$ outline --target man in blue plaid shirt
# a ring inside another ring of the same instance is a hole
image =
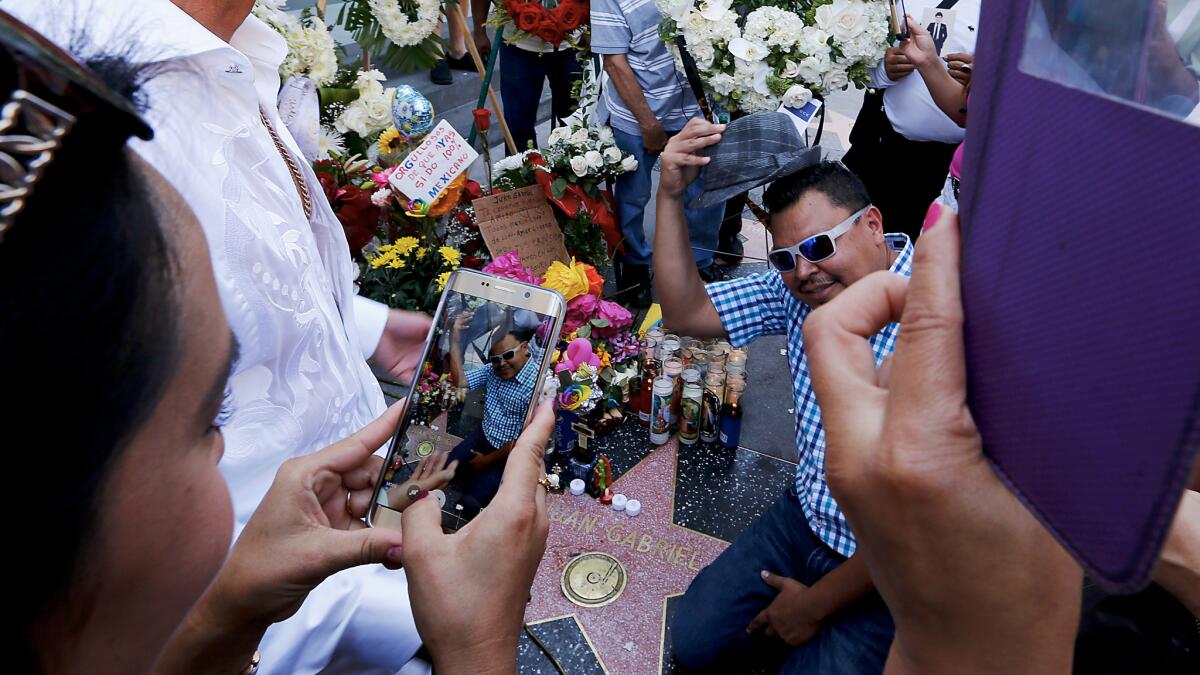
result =
[[[705,286],[691,263],[681,195],[699,167],[743,159],[746,166],[782,166],[787,162],[756,159],[752,116],[735,122],[726,141],[716,146],[725,127],[695,119],[669,143],[663,155],[657,206],[656,250],[675,253],[655,256],[656,283],[666,324],[678,333],[702,337],[725,336],[739,347],[763,335],[787,335],[796,415],[797,472],[795,484],[715,561],[697,576],[675,612],[672,634],[676,658],[688,670],[733,672],[752,655],[772,657],[784,673],[879,673],[883,668],[895,628],[884,604],[872,586],[865,564],[855,553],[855,539],[825,481],[825,442],[820,410],[811,386],[801,330],[808,315],[853,283],[874,272],[911,273],[912,246],[906,235],[885,234],[880,212],[872,205],[863,183],[839,162],[818,162],[786,175],[766,174],[762,182],[774,179],[765,195],[775,248],[769,255],[772,271]],[[899,326],[891,323],[871,340],[878,365],[893,351]]]
[[[538,383],[542,351],[533,340],[533,331],[513,326],[510,320],[493,331],[486,363],[467,372],[464,365],[462,331],[474,314],[467,312],[457,318],[451,330],[449,359],[451,372],[457,386],[471,390],[485,389],[483,421],[453,449],[447,461],[458,461],[457,477],[464,479],[465,487],[462,502],[468,518],[488,504],[498,489],[508,454],[521,432]]]

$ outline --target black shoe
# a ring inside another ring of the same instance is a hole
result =
[[[449,85],[453,83],[453,78],[448,61],[445,59],[441,59],[430,72],[430,79],[434,84],[443,85]]]
[[[722,268],[715,264],[711,264],[703,269],[699,269],[698,272],[702,280],[707,284],[723,280],[727,277],[726,276]]]
[[[617,276],[617,294],[634,307],[648,307],[652,302],[651,293],[650,266],[618,262],[616,266]]]
[[[744,254],[744,246],[739,236],[735,236],[728,240],[719,241],[717,249],[720,252],[715,254],[715,258],[719,258],[720,262],[728,266],[735,266],[742,262]]]
[[[474,61],[468,52],[459,57],[448,57],[446,60],[451,69],[474,72],[477,70]]]

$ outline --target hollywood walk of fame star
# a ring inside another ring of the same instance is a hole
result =
[[[573,614],[596,649],[597,655],[608,672],[626,675],[645,675],[661,672],[661,646],[665,597],[684,592],[698,571],[713,561],[728,545],[724,541],[671,523],[674,510],[677,440],[657,449],[615,482],[614,490],[642,503],[642,514],[632,518],[587,496],[549,495],[546,501],[551,520],[546,552],[533,585],[532,598],[525,617],[527,624]],[[561,591],[562,568],[577,555],[594,551],[609,553],[623,564],[627,573],[627,585],[623,593],[608,606],[594,608],[574,606]]]

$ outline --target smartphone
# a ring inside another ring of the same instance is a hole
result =
[[[906,18],[907,14],[904,2],[904,0],[890,0],[891,10],[891,14],[892,32],[901,39],[908,39],[910,36]]]
[[[461,268],[449,277],[423,350],[420,370],[409,387],[407,408],[394,434],[376,485],[367,521],[372,526],[400,528],[400,509],[410,502],[409,491],[436,487],[419,483],[412,478],[422,459],[459,461],[454,479],[434,493],[442,504],[444,525],[455,530],[488,505],[498,486],[505,455],[530,418],[555,352],[566,309],[565,299],[556,291]]]

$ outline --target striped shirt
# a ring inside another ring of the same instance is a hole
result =
[[[668,132],[678,131],[692,118],[700,116],[700,110],[684,76],[677,72],[672,55],[657,34],[662,17],[653,0],[592,0],[590,9],[591,33],[591,50],[598,54],[624,54],[641,88],[649,108]],[[605,73],[602,79],[602,90],[598,110],[599,119],[617,130],[641,136],[640,125]]]
[[[798,456],[795,489],[810,529],[830,548],[847,558],[856,551],[856,541],[827,485],[825,477],[825,435],[819,406],[812,388],[802,334],[803,323],[812,310],[789,291],[777,270],[724,282],[709,284],[706,289],[732,344],[740,347],[763,335],[787,335],[790,369],[792,374]],[[899,254],[890,267],[890,272],[911,277],[913,246],[905,234],[887,234],[886,239],[889,246]],[[900,324],[890,323],[869,340],[877,366],[894,351]]]

